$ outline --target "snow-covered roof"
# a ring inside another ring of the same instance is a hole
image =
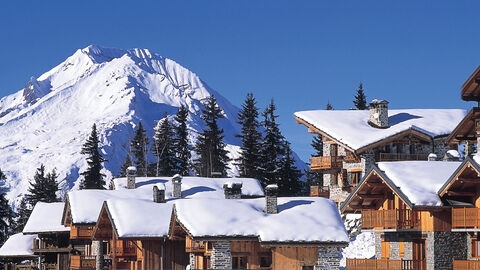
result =
[[[278,197],[278,214],[264,214],[265,198],[230,200],[207,199],[181,200],[175,202],[175,211],[177,219],[185,228],[192,237],[204,238],[239,237],[257,237],[263,242],[348,242],[349,239],[337,208],[334,202],[327,199],[315,197]]]
[[[172,199],[171,195],[172,189],[171,179],[166,177],[136,177],[136,189],[126,189],[126,178],[118,178],[114,180],[116,190],[79,190],[68,192],[68,199],[73,223],[95,223],[99,215],[103,202],[112,199],[139,199],[153,201],[153,186],[157,186],[160,189],[165,189],[165,196],[166,200]],[[213,178],[191,177],[184,177],[182,180],[182,198],[224,198],[223,184],[227,179],[242,182],[242,195],[249,196],[263,196],[264,194],[261,186],[258,180],[249,178]]]
[[[32,250],[33,244],[34,239],[38,237],[37,235],[25,235],[21,233],[17,233],[9,237],[0,249],[0,257],[30,257],[35,255]]]
[[[135,238],[144,237],[164,237],[168,236],[169,226],[173,205],[176,200],[172,200],[165,203],[156,203],[151,201],[143,200],[110,199],[106,201],[106,204],[118,236],[120,238],[127,238],[131,237]]]
[[[357,150],[368,145],[409,129],[413,129],[424,133],[432,137],[450,134],[466,114],[466,110],[456,109],[403,109],[399,110],[388,110],[389,120],[389,127],[384,129],[372,127],[368,123],[370,112],[367,110],[316,110],[295,112],[295,117],[299,118],[330,136],[339,142],[355,150]]]
[[[388,178],[407,198],[411,203],[417,206],[441,206],[442,204],[437,192],[455,171],[460,166],[461,162],[433,161],[399,161],[395,162],[378,162],[378,167]]]
[[[70,231],[70,227],[66,227],[61,224],[63,211],[65,203],[61,202],[54,203],[50,203],[38,202],[35,206],[23,230],[23,233],[28,234],[33,234],[49,232],[66,232]]]

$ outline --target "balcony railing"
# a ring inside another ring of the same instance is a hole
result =
[[[346,258],[346,269],[349,270],[426,270],[426,260],[402,260],[380,259],[350,259]]]
[[[208,242],[206,241],[197,241],[191,240],[188,236],[186,239],[186,252],[199,252],[204,253],[208,251]]]
[[[400,161],[419,160],[428,160],[428,154],[414,154],[396,153],[380,153],[378,161]]]
[[[480,227],[480,209],[478,208],[453,208],[452,211],[452,227],[456,229],[462,228],[469,229],[479,229]]]
[[[342,168],[342,164],[343,156],[318,156],[316,157],[311,157],[310,162],[311,170],[325,170],[340,169]]]
[[[395,209],[391,210],[362,210],[362,228],[367,229],[377,228],[392,229],[409,229],[418,228],[421,226],[421,222],[420,213],[411,210],[405,209]]]
[[[70,235],[70,239],[90,239],[92,238],[93,230],[93,226],[71,226]]]
[[[458,260],[453,260],[453,270],[480,270],[480,261],[459,260]]]
[[[116,244],[115,248],[111,248],[110,251],[110,256],[111,258],[114,254],[115,256],[116,257],[134,257],[138,254],[136,254],[137,248],[130,242],[125,240],[125,241],[120,240],[116,242]],[[113,247],[113,245],[110,246]]]
[[[94,256],[73,255],[72,255],[71,254],[70,264],[70,268],[73,269],[95,269],[96,265],[96,257]]]
[[[320,197],[329,198],[329,187],[327,186],[311,186],[310,189],[310,196],[315,197]]]

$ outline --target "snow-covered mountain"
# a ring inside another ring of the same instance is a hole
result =
[[[11,201],[18,201],[19,196],[25,193],[37,167],[43,163],[48,171],[55,168],[59,174],[59,181],[64,192],[78,185],[79,172],[83,171],[86,167],[85,157],[80,154],[81,147],[90,132],[93,123],[97,123],[103,155],[109,160],[104,164],[107,180],[117,173],[124,160],[129,147],[129,142],[140,120],[151,138],[155,122],[162,118],[165,112],[171,115],[175,113],[180,105],[184,104],[190,112],[189,126],[193,134],[203,128],[203,122],[199,119],[203,100],[213,94],[227,117],[218,123],[225,131],[225,140],[232,157],[238,156],[239,139],[234,136],[238,133],[237,114],[238,108],[211,88],[195,74],[172,60],[165,58],[146,49],[121,50],[96,46],[90,46],[78,50],[62,63],[37,78],[32,77],[23,89],[13,94],[0,99],[0,168],[6,173],[10,190],[8,196]],[[304,163],[300,161],[299,164],[303,169]]]

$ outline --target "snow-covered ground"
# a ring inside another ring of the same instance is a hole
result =
[[[346,248],[342,249],[340,265],[343,270],[346,265],[346,258],[373,258],[375,255],[375,241],[373,232],[363,232],[354,237]]]
[[[190,141],[193,143],[199,131],[203,129],[203,122],[200,118],[203,101],[211,95],[215,96],[219,105],[224,111],[225,118],[219,121],[219,126],[225,130],[225,142],[232,158],[238,156],[239,138],[234,136],[239,133],[239,126],[236,121],[239,109],[210,87],[194,73],[172,60],[165,58],[146,49],[135,49],[127,50],[103,48],[98,46],[89,46],[77,51],[57,66],[37,78],[31,78],[24,89],[0,99],[0,164],[8,179],[7,188],[11,188],[8,194],[9,201],[19,201],[19,196],[25,193],[36,169],[43,163],[48,171],[55,168],[59,174],[59,180],[63,193],[78,186],[79,173],[86,169],[85,157],[80,154],[81,147],[90,133],[92,125],[96,122],[102,151],[107,160],[104,172],[107,176],[107,184],[112,175],[116,175],[129,149],[129,143],[140,120],[144,126],[148,136],[152,137],[154,124],[166,113],[172,116],[183,103],[189,111],[188,126],[191,132]],[[307,167],[299,160],[296,165],[302,170]],[[233,165],[230,174],[236,173]]]

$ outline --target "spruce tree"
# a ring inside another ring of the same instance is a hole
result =
[[[5,183],[6,178],[5,174],[0,170],[0,244],[3,244],[6,240],[13,230],[9,230],[9,223],[11,223],[12,222],[13,212],[10,206],[8,201],[5,197],[7,189],[6,186],[6,181]]]
[[[127,153],[125,160],[120,169],[119,176],[122,177],[126,177],[126,174],[127,168],[133,166],[133,164],[130,157],[130,153]]]
[[[188,132],[187,127],[188,111],[184,105],[182,104],[178,110],[174,118],[177,124],[174,127],[175,138],[174,138],[176,157],[177,155],[177,169],[176,173],[184,176],[189,174],[190,162],[191,156],[190,147],[188,143]]]
[[[105,175],[101,173],[102,165],[103,162],[106,161],[100,153],[99,150],[99,140],[96,127],[96,124],[93,124],[91,133],[89,137],[82,147],[81,153],[87,156],[86,160],[87,160],[88,167],[86,171],[81,173],[84,178],[80,186],[81,189],[104,189],[106,184],[104,179]]]
[[[314,137],[312,141],[311,146],[314,148],[315,152],[312,156],[323,156],[323,145],[322,136],[320,135],[318,135]]]
[[[137,169],[138,176],[148,176],[147,163],[147,153],[148,139],[146,134],[146,130],[143,127],[142,123],[140,121],[137,129],[136,129],[134,137],[131,144],[132,153],[134,158],[134,163]]]
[[[56,180],[57,176],[55,169],[49,173],[45,173],[45,167],[42,163],[36,171],[33,180],[30,184],[28,191],[29,193],[25,195],[27,200],[29,204],[34,207],[38,201],[50,203],[59,201],[58,196],[57,198],[56,193],[59,189],[58,184]]]
[[[16,225],[14,231],[16,233],[22,232],[25,225],[32,211],[32,207],[31,206],[28,202],[26,197],[24,196],[21,200],[17,213],[16,221]]]
[[[237,160],[239,168],[240,176],[244,177],[257,178],[261,178],[261,172],[262,160],[258,152],[260,148],[262,137],[262,135],[259,130],[260,124],[257,119],[259,115],[256,105],[256,101],[252,93],[248,93],[241,110],[238,114],[238,122],[241,126],[241,134],[236,136],[240,137],[242,142],[240,156]]]
[[[278,117],[275,113],[276,107],[272,98],[270,105],[269,104],[262,114],[263,118],[262,124],[265,129],[265,134],[259,151],[262,159],[262,176],[261,183],[263,187],[270,184],[278,184],[278,169],[280,166],[281,161],[280,160],[284,153],[284,138],[280,131],[279,126],[276,120]]]
[[[223,129],[218,128],[217,120],[224,117],[222,110],[217,104],[215,97],[211,95],[204,104],[205,108],[203,108],[201,117],[205,123],[205,129],[200,133],[194,150],[198,154],[198,158],[195,161],[196,172],[201,176],[208,177],[216,176],[217,175],[226,176],[226,172],[228,167],[227,163],[229,159],[227,155],[228,151],[225,150],[225,144],[223,141]],[[213,173],[217,173],[214,176]]]
[[[156,176],[173,176],[177,171],[176,167],[177,163],[175,153],[174,132],[172,123],[168,120],[168,115],[165,113],[164,117],[158,123],[155,129],[155,133],[153,138],[154,142],[152,149],[153,155],[157,158],[156,167]]]
[[[363,110],[367,109],[367,106],[366,97],[363,90],[363,85],[364,84],[360,83],[355,96],[353,97],[355,98],[353,102],[355,106],[358,110]]]
[[[326,106],[326,110],[334,110],[334,109],[330,102],[328,102]]]
[[[290,148],[290,143],[285,140],[285,147],[284,154],[280,160],[280,166],[278,172],[278,177],[279,196],[293,196],[298,195],[302,192],[302,188],[303,184],[300,180],[302,174],[300,170],[298,170],[294,163],[295,163],[295,159],[293,158],[293,154]]]

